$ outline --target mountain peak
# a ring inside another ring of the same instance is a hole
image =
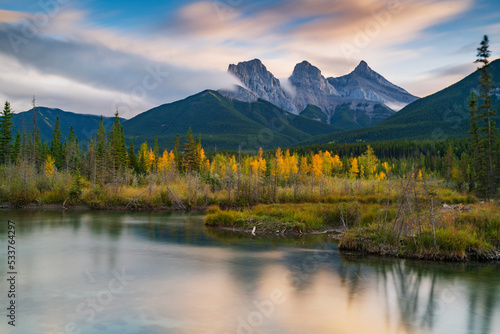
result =
[[[236,88],[236,92],[222,92],[223,95],[228,97],[245,101],[254,101],[258,98],[261,98],[274,104],[281,108],[292,112],[296,112],[295,106],[290,102],[287,94],[282,88],[278,79],[270,72],[267,69],[259,59],[255,59],[248,61],[240,62],[236,65],[234,64],[230,64],[227,71],[233,74],[241,81],[242,86]]]
[[[361,60],[360,62],[354,70],[353,72],[361,74],[366,73],[372,71],[370,67],[368,65],[364,60]]]
[[[236,65],[231,63],[228,67],[228,71],[232,73],[237,74],[237,72],[239,72],[244,69],[248,71],[248,70],[252,70],[260,73],[267,72],[267,70],[263,63],[262,63],[260,59],[255,58],[255,59],[247,61],[240,62]]]
[[[321,77],[321,71],[317,67],[312,65],[312,64],[305,60],[295,65],[292,75],[299,73],[308,73],[310,76]]]

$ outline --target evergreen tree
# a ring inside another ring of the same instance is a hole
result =
[[[151,162],[149,158],[149,150],[147,142],[145,141],[140,147],[139,151],[138,168],[138,172],[141,174],[145,174],[149,171],[151,166]]]
[[[45,159],[46,154],[44,154],[44,146],[41,140],[40,134],[38,128],[35,133],[34,153],[35,161],[34,161],[36,169],[40,170],[41,167]],[[45,151],[48,152],[48,145],[49,144],[45,143]]]
[[[12,136],[12,121],[13,113],[10,107],[10,103],[6,100],[4,107],[1,120],[0,127],[0,163],[2,164],[9,163],[11,158]]]
[[[103,124],[103,117],[101,116],[100,122],[96,138],[96,151],[95,155],[96,157],[97,175],[96,175],[102,185],[106,177],[107,162],[108,144],[106,136],[106,131]]]
[[[51,143],[50,149],[51,155],[55,161],[55,164],[58,169],[62,168],[64,164],[64,151],[63,146],[61,140],[62,136],[60,128],[60,121],[58,116],[57,115],[56,120],[56,121],[53,132],[53,137]]]
[[[19,129],[18,131],[12,148],[11,157],[11,161],[15,163],[18,159],[20,157],[22,140],[21,137],[21,133]]]
[[[184,157],[184,163],[187,171],[191,172],[192,171],[198,171],[199,165],[197,155],[197,144],[194,138],[191,128],[189,128],[185,139],[183,155]]]
[[[70,129],[70,131],[68,137],[69,142],[71,142],[75,140],[75,136],[73,127],[71,124]]]
[[[29,157],[27,156],[29,151],[28,146],[27,136],[25,131],[23,129],[21,144],[21,150],[20,155],[22,159],[25,159]]]
[[[479,134],[478,119],[478,114],[477,116],[478,108],[477,104],[478,102],[475,94],[472,90],[469,102],[470,128],[469,132],[470,136],[468,140],[469,140],[469,148],[471,164],[470,169],[471,180],[474,184],[478,182],[478,174],[481,173],[482,167],[483,169],[481,156],[483,151]]]
[[[128,153],[128,164],[129,168],[130,168],[136,172],[138,172],[138,163],[137,158],[134,147],[133,140],[131,137]]]
[[[78,139],[75,135],[74,133],[73,126],[70,127],[70,132],[68,138],[65,150],[65,157],[68,168],[73,171],[74,170],[78,168],[79,158],[79,153],[80,149],[79,148]]]
[[[152,168],[156,171],[158,167],[159,151],[158,141],[158,137],[156,135],[155,140],[153,150],[154,161],[152,162],[153,164]]]
[[[181,173],[184,171],[182,151],[181,150],[180,137],[177,133],[174,147],[174,158],[176,167],[178,172]]]
[[[118,110],[115,114],[115,119],[112,125],[112,128],[109,134],[109,142],[111,157],[113,162],[116,169],[122,169],[126,164],[126,157],[127,153],[124,135],[122,126],[119,117]]]
[[[496,110],[492,108],[492,103],[491,96],[495,87],[493,84],[492,76],[489,72],[489,57],[491,53],[489,49],[489,41],[487,36],[485,35],[478,50],[476,63],[483,64],[479,69],[480,73],[480,99],[482,102],[479,108],[480,109],[479,116],[482,122],[481,132],[484,134],[483,144],[484,150],[484,159],[483,163],[486,164],[486,168],[482,168],[479,176],[484,182],[486,193],[491,195],[496,193],[495,179],[496,159],[498,153],[496,149],[498,138],[498,133],[495,127],[495,123],[492,118],[496,114]]]

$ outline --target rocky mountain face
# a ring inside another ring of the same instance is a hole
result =
[[[228,70],[241,80],[243,86],[238,86],[232,91],[220,91],[226,97],[247,102],[251,102],[260,98],[276,105],[283,109],[295,114],[300,114],[335,125],[342,126],[338,121],[345,123],[347,118],[349,124],[348,128],[370,126],[392,115],[397,110],[418,99],[403,89],[391,83],[374,71],[363,61],[349,74],[337,78],[331,77],[325,78],[319,69],[306,61],[297,64],[288,80],[295,90],[294,96],[282,88],[279,80],[273,76],[258,59],[229,65]],[[326,116],[319,118],[317,112],[310,112],[314,106],[319,108]],[[363,119],[362,123],[357,119]]]
[[[292,97],[282,89],[280,82],[272,73],[267,70],[260,60],[255,59],[250,61],[241,62],[236,65],[230,64],[228,68],[228,72],[233,73],[242,83],[244,87],[238,85],[234,91],[220,91],[224,96],[245,102],[251,102],[255,101],[259,98],[270,102],[283,109],[293,113],[298,114],[296,107],[292,102]]]
[[[391,83],[379,74],[371,69],[365,61],[361,61],[354,71],[349,74],[336,78],[331,77],[327,79],[330,84],[339,90],[341,96],[380,102],[394,110],[399,110],[408,104],[418,99],[418,97],[412,95],[402,88]]]
[[[323,111],[331,111],[332,106],[334,106],[332,97],[340,96],[336,89],[332,86],[322,74],[320,70],[306,61],[303,61],[295,66],[292,74],[289,78],[290,83],[292,84],[296,91],[296,93],[293,102],[298,111],[302,111],[309,105],[319,106]]]

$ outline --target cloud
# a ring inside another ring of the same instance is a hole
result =
[[[144,29],[113,29],[93,21],[92,7],[84,10],[64,6],[32,35],[26,39],[26,22],[33,21],[29,13],[0,11],[0,60],[5,70],[0,81],[0,90],[6,98],[31,101],[31,95],[37,91],[38,100],[53,104],[47,106],[72,108],[71,111],[86,112],[91,109],[111,116],[118,105],[126,118],[162,103],[174,101],[208,88],[230,88],[237,80],[226,73],[228,64],[259,57],[276,77],[288,78],[295,64],[305,59],[319,67],[325,76],[339,76],[348,73],[363,59],[388,79],[418,95],[427,95],[433,89],[441,88],[464,70],[457,67],[436,71],[431,86],[427,82],[428,78],[422,68],[437,67],[458,55],[444,52],[439,58],[428,41],[437,34],[428,32],[430,28],[457,17],[470,9],[473,4],[472,0],[442,0],[404,1],[353,0],[347,1],[318,0],[228,1],[189,1],[158,22],[152,22]],[[369,36],[369,41],[362,46],[357,42],[361,33]],[[357,51],[347,55],[341,47],[348,43]],[[17,39],[17,53],[10,37],[15,35],[25,39]],[[420,86],[413,79],[423,80]]]
[[[87,95],[93,92],[100,102],[99,107],[100,113],[111,115],[116,107],[120,107],[130,117],[139,112],[162,103],[174,101],[206,89],[229,88],[238,81],[224,71],[196,69],[172,64],[166,61],[158,61],[130,52],[114,49],[95,41],[77,39],[70,35],[64,37],[39,34],[27,37],[20,24],[0,24],[0,53],[1,57],[22,68],[31,80],[37,79],[38,84],[49,82],[56,77],[59,84],[50,86],[64,89],[64,82],[68,91],[75,90]],[[2,82],[0,86],[8,97],[20,98],[20,92],[25,92],[26,99],[30,99],[34,87],[12,72],[8,79],[16,81],[10,88],[8,82]],[[57,107],[68,105],[64,98],[76,99],[68,94],[62,94],[57,90],[51,92],[45,90],[41,93],[53,96],[47,100],[57,103]],[[84,98],[83,104],[74,111],[87,112],[88,108]],[[19,43],[11,42],[19,38]]]
[[[15,22],[19,21],[28,17],[29,16],[25,13],[13,11],[4,10],[0,9],[0,23],[8,23]]]
[[[217,1],[199,1],[185,5],[170,21],[161,24],[160,31],[177,35],[204,45],[208,44],[235,50],[254,51],[245,59],[258,57],[268,64],[275,64],[267,67],[278,77],[290,75],[291,70],[296,63],[304,58],[314,62],[329,75],[339,75],[347,73],[368,53],[378,60],[381,55],[401,45],[421,40],[428,28],[452,19],[470,9],[474,0],[426,0],[422,1],[398,0],[384,1],[372,0],[333,1],[329,0],[281,0],[269,2],[265,5],[246,5],[239,3],[225,11],[222,18],[216,9]],[[347,54],[341,46],[350,45],[355,52]],[[366,42],[361,41],[360,35],[364,35]],[[244,59],[231,59],[233,63]]]
[[[429,95],[429,91],[433,93],[443,89],[455,83],[476,70],[477,65],[471,62],[454,65],[449,65],[441,66],[421,73],[415,78],[418,80],[414,80],[404,83],[405,88],[422,97]]]

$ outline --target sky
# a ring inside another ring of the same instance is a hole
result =
[[[477,46],[485,33],[490,37],[491,60],[500,58],[500,0],[214,0],[190,1],[146,0],[142,1],[120,0],[99,1],[95,0],[0,0],[0,101],[8,100],[16,112],[30,109],[33,97],[38,105],[76,112],[112,116],[117,109],[122,117],[129,118],[158,105],[182,99],[206,89],[229,89],[239,82],[226,71],[229,64],[258,58],[284,84],[298,62],[306,60],[319,68],[325,77],[344,75],[352,71],[361,60],[365,60],[371,68],[393,83],[420,97],[432,94],[454,83],[474,71]]]

